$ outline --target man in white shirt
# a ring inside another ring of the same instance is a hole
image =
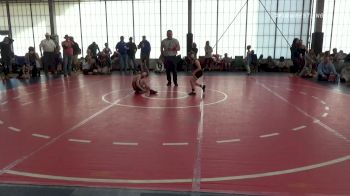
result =
[[[167,76],[167,82],[168,80],[167,86],[171,86],[171,74],[169,73],[173,72],[173,81],[175,86],[178,86],[177,79],[177,57],[176,59],[177,51],[181,50],[180,49],[180,46],[178,40],[172,37],[173,35],[172,31],[168,29],[167,34],[167,38],[161,41],[161,54],[164,58],[164,62],[166,70]]]
[[[44,70],[46,75],[48,74],[48,67],[50,66],[54,66],[55,52],[56,47],[57,47],[55,42],[51,39],[50,38],[50,34],[48,33],[45,34],[46,39],[42,40],[39,46],[41,56],[43,56],[43,62],[42,62]]]
[[[210,72],[211,68],[211,65],[213,60],[212,57],[213,48],[210,46],[210,42],[208,41],[206,41],[206,44],[204,49],[205,51],[205,61],[204,59],[205,68],[209,70]]]

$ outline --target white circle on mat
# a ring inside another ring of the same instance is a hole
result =
[[[143,97],[149,99],[165,100],[176,99],[183,99],[188,97],[188,93],[181,91],[158,91],[158,95],[157,93],[158,96],[160,92],[161,95],[163,92],[170,93],[168,92],[173,93],[175,92],[183,94],[183,96],[177,97],[158,97],[153,95],[149,96],[147,96],[144,94],[140,95]]]
[[[109,101],[106,97],[107,97],[112,94],[117,92],[130,91],[130,89],[119,89],[121,90],[117,90],[109,92],[102,96],[102,100],[106,103],[111,104],[118,106],[133,108],[140,108],[159,109],[166,109],[164,108],[173,109],[183,109],[199,107],[200,105],[200,103],[196,104],[197,105],[179,106],[143,106],[133,105],[118,103],[113,103],[113,101]],[[215,92],[222,95],[223,97],[220,99],[219,100],[207,103],[202,104],[205,106],[206,106],[218,104],[227,100],[228,96],[227,94],[219,90],[207,89],[206,93],[210,92]]]

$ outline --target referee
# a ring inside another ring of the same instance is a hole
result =
[[[177,79],[177,57],[176,59],[177,51],[181,50],[180,49],[180,46],[178,40],[174,38],[173,39],[173,35],[172,30],[168,30],[167,33],[167,38],[161,41],[161,53],[164,57],[164,63],[166,70],[167,78],[167,82],[168,80],[167,86],[171,86],[171,71],[173,74],[173,81],[175,86],[178,86]]]

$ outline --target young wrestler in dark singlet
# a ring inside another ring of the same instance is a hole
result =
[[[190,95],[196,95],[195,88],[195,86],[202,88],[204,94],[206,86],[198,83],[197,82],[198,79],[203,76],[203,73],[202,68],[198,59],[196,59],[195,55],[193,53],[189,53],[189,59],[190,61],[193,65],[193,69],[194,69],[192,73],[192,79],[191,77],[190,82],[192,90],[189,94]]]

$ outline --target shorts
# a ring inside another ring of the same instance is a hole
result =
[[[196,72],[194,77],[195,79],[199,79],[201,76],[202,78],[203,72],[201,69],[200,71]]]

